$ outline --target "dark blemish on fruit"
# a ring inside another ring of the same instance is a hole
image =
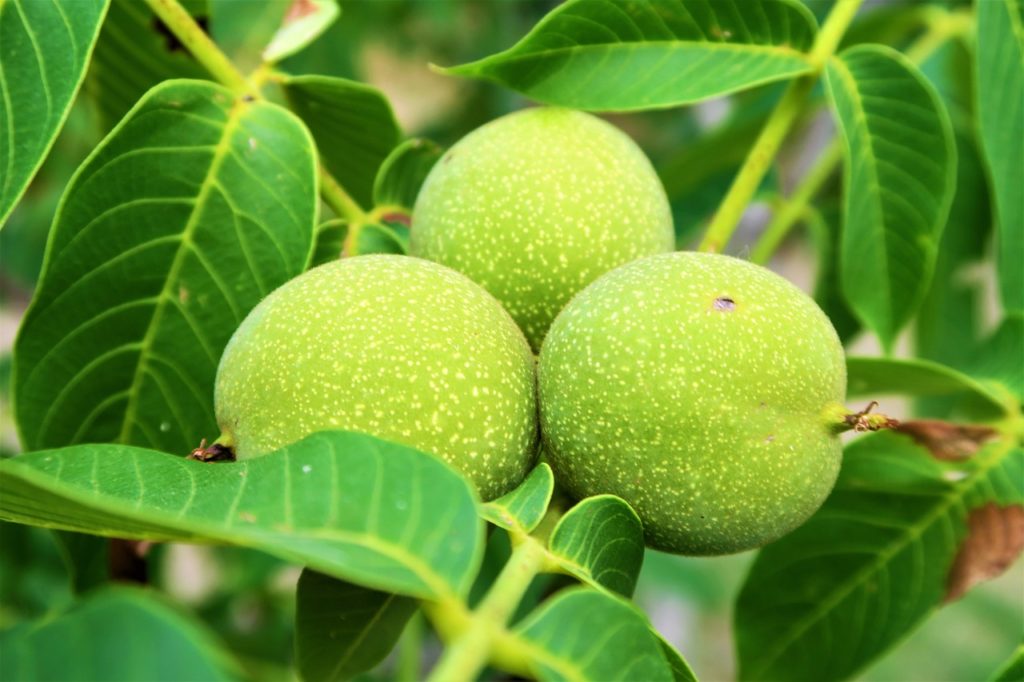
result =
[[[451,161],[455,154],[454,152],[449,152],[444,158],[444,160],[443,160],[445,164],[449,163]]]
[[[732,298],[726,297],[719,297],[714,300],[713,305],[713,309],[721,311],[731,311],[735,309],[735,302]]]

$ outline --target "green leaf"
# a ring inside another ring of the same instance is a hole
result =
[[[987,556],[962,555],[973,536],[976,541],[1010,532],[1005,528],[978,528],[974,537],[967,522],[972,511],[983,508],[1004,509],[1024,505],[1024,451],[1008,440],[994,442],[966,462],[942,463],[904,436],[884,432],[858,440],[847,449],[837,486],[820,511],[798,530],[760,551],[740,594],[735,615],[741,679],[804,680],[836,680],[849,678],[897,642],[951,595],[956,559],[985,563]]]
[[[115,126],[121,119],[149,89],[165,80],[177,78],[209,79],[209,75],[146,5],[135,0],[113,0],[99,35],[83,88],[94,104],[99,116],[101,130],[105,133]],[[193,0],[182,4],[201,25],[206,25],[209,11],[207,0]]]
[[[408,250],[408,238],[400,235],[396,229],[384,224],[368,223],[357,227],[354,241],[351,245],[350,251],[346,252],[345,256],[353,256],[371,254],[406,254]]]
[[[1008,660],[1004,662],[992,677],[992,682],[1018,682],[1024,678],[1024,644],[1020,644]]]
[[[84,73],[110,0],[81,0],[77,2],[41,2],[37,0],[4,0],[0,5],[0,40],[3,44],[3,63],[0,72],[0,156],[0,229],[45,158],[66,118]]]
[[[982,342],[976,359],[970,368],[971,373],[976,376],[994,381],[1003,389],[1010,392],[1018,401],[1024,401],[1024,364],[1021,360],[1021,350],[1024,346],[1024,313],[1009,314],[990,336]]]
[[[938,362],[963,371],[978,358],[979,343],[978,332],[981,322],[982,291],[977,277],[971,277],[983,260],[988,233],[983,227],[989,223],[988,189],[983,168],[971,132],[957,129],[955,136],[958,150],[957,189],[938,252],[935,274],[915,321],[913,338],[917,357]],[[918,404],[926,413],[944,417],[954,408],[950,398],[928,398]]]
[[[541,682],[552,682],[566,680],[600,680],[604,682],[641,680],[652,682],[673,680],[673,673],[662,652],[660,643],[644,617],[633,605],[607,593],[584,588],[567,589],[546,602],[515,629],[525,647],[531,669]]]
[[[311,265],[314,266],[336,260],[342,256],[349,228],[346,220],[337,218],[326,221],[320,225],[317,231],[315,247]]]
[[[469,484],[435,457],[363,434],[323,431],[269,455],[235,463],[203,463],[149,450],[122,445],[86,445],[26,454],[0,463],[0,519],[130,539],[212,541],[251,547],[367,587],[427,598],[466,593],[482,553],[482,523],[477,517],[477,499]]]
[[[390,652],[418,607],[416,600],[410,598],[364,588],[305,569],[299,580],[297,590],[295,652],[296,664],[303,680],[307,682],[330,681],[351,678],[374,667]]]
[[[401,209],[410,214],[420,189],[427,175],[443,153],[443,148],[429,140],[417,138],[407,140],[395,148],[383,162],[378,170],[373,189],[373,201],[376,206],[387,206]]]
[[[848,398],[876,398],[883,395],[897,394],[917,397],[932,396],[968,396],[978,409],[991,416],[997,416],[1005,412],[1006,408],[998,394],[968,375],[943,365],[928,360],[849,356],[846,361],[848,378]]]
[[[554,489],[554,478],[550,466],[541,461],[516,489],[497,499],[487,503],[481,507],[481,516],[496,526],[525,535],[531,533],[541,521],[547,511]]]
[[[217,645],[217,636],[194,620],[180,613],[152,592],[129,587],[112,587],[92,593],[59,616],[24,627],[0,633],[0,680],[67,680],[105,682],[136,680],[176,682],[182,680],[242,680],[241,668]]]
[[[217,435],[212,400],[214,377],[223,347],[249,310],[273,289],[304,270],[311,254],[317,196],[312,142],[302,125],[288,112],[270,103],[235,101],[227,90],[206,81],[168,81],[151,90],[90,156],[72,180],[62,200],[49,240],[43,274],[16,341],[14,376],[16,414],[26,450],[88,442],[122,441],[186,455],[202,438]]]
[[[290,107],[307,124],[315,139],[322,161],[330,172],[355,200],[365,208],[370,205],[374,181],[379,167],[399,141],[401,134],[389,102],[379,90],[364,84],[340,78],[321,76],[296,76],[285,78],[281,83]]]
[[[846,343],[861,330],[860,321],[854,316],[842,295],[839,279],[839,253],[841,214],[834,202],[830,202],[819,209],[811,207],[806,211],[804,220],[817,254],[817,264],[813,297],[829,318],[842,342]]]
[[[677,650],[671,645],[658,633],[652,629],[652,633],[656,637],[661,648],[662,653],[669,664],[674,682],[697,682],[697,678],[687,662]]]
[[[317,39],[340,16],[341,12],[336,0],[302,0],[293,2],[281,26],[263,52],[263,59],[270,64],[276,62],[298,52]]]
[[[814,17],[802,4],[788,0],[764,0],[755,4],[744,0],[658,0],[624,3],[611,0],[571,0],[552,11],[512,48],[482,60],[443,70],[448,74],[486,79],[507,86],[537,101],[593,111],[623,111],[669,107],[696,102],[767,83],[792,78],[809,72],[812,68],[807,55],[815,35]]]
[[[61,554],[54,532],[43,529],[8,523],[0,523],[0,546],[3,550],[0,554],[0,631],[6,630],[21,619],[38,618],[55,609],[65,607],[72,599],[68,568]]]
[[[1024,166],[1020,161],[1024,153],[1024,2],[1020,0],[980,0],[976,3],[977,11],[976,64],[977,92],[977,115],[980,137],[990,171],[998,230],[998,273],[1003,306],[1006,311],[1024,312],[1024,266],[1021,261],[1024,253]]]
[[[906,58],[889,48],[874,45],[851,48],[829,62],[826,81],[846,147],[844,182],[844,222],[841,250],[841,283],[846,297],[855,313],[878,335],[886,349],[920,304],[932,277],[938,244],[955,189],[956,156],[951,126],[946,112],[933,87]]]
[[[628,598],[632,595],[643,562],[644,552],[643,527],[635,512],[625,501],[613,495],[597,495],[582,500],[561,518],[553,531],[549,543],[549,550],[563,569],[590,585],[610,590]]]

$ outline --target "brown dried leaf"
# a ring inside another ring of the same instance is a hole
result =
[[[899,432],[910,436],[916,442],[929,450],[936,459],[947,461],[960,461],[972,457],[984,443],[997,434],[994,429],[982,426],[957,424],[936,420],[913,420],[901,422],[895,429]]]
[[[971,511],[968,517],[968,533],[954,561],[948,579],[946,601],[952,601],[962,596],[969,589],[978,583],[998,576],[1008,568],[1024,549],[1024,506],[1016,505],[1001,507],[992,502]]]

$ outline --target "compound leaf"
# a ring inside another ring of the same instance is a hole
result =
[[[95,591],[59,615],[0,633],[0,680],[81,680],[85,681],[138,680],[175,682],[181,680],[243,680],[241,668],[216,644],[217,636],[200,624],[180,613],[151,592],[120,586]]]
[[[313,682],[349,679],[374,667],[391,651],[409,620],[416,612],[419,604],[411,598],[365,588],[306,569],[300,576],[296,597],[296,664],[303,680]]]
[[[426,598],[465,594],[479,564],[483,541],[475,494],[467,482],[436,458],[413,449],[358,433],[320,432],[266,456],[234,463],[201,463],[146,449],[119,445],[85,445],[31,453],[0,462],[0,519],[129,539],[208,541],[248,546],[367,587]]]
[[[674,679],[673,672],[665,658],[658,637],[653,633],[647,620],[633,605],[607,593],[585,588],[566,589],[546,602],[514,630],[525,645],[531,671],[542,682],[570,680],[580,680],[669,682]]]
[[[495,81],[541,102],[595,111],[620,111],[670,107],[691,103],[807,73],[812,67],[804,52],[810,49],[816,31],[813,16],[801,3],[788,0],[765,0],[755,3],[744,0],[652,0],[645,2],[617,2],[613,0],[571,0],[552,11],[524,38],[508,50],[468,64],[446,69],[446,73]]]
[[[986,507],[1011,508],[1024,506],[1024,451],[1009,440],[992,442],[971,459],[949,463],[938,460],[904,436],[884,432],[860,439],[848,448],[836,488],[820,511],[798,530],[760,551],[738,599],[735,617],[741,679],[806,680],[841,680],[852,676],[902,638],[951,595],[963,572],[961,552],[974,546],[968,521],[972,511]]]
[[[938,244],[955,190],[956,155],[952,129],[944,106],[932,86],[906,58],[890,48],[872,45],[853,47],[830,61],[827,70],[828,89],[846,147],[844,181],[844,216],[840,264],[842,288],[853,310],[888,349],[902,326],[912,317],[927,291],[935,264]]]
[[[980,0],[976,3],[977,11],[976,66],[978,123],[981,141],[990,171],[997,222],[998,248],[998,270],[1001,296],[1005,311],[1024,312],[1024,266],[1021,261],[1024,253],[1024,165],[1020,162],[1024,154],[1024,3],[1020,0]]]
[[[89,442],[122,442],[186,454],[203,438],[217,435],[212,400],[215,372],[223,347],[249,310],[273,289],[303,271],[311,256],[316,208],[316,180],[312,142],[300,122],[276,104],[236,100],[227,89],[205,81],[168,81],[152,89],[82,165],[65,192],[51,232],[42,276],[16,342],[14,376],[17,420],[26,450]]]
[[[4,0],[0,5],[0,39],[3,61],[0,65],[0,229],[44,160],[68,114],[83,77],[110,0],[80,0],[76,2],[62,2],[58,0]]]
[[[627,598],[631,597],[642,565],[644,553],[643,527],[635,512],[625,501],[613,495],[598,495],[582,500],[562,517],[552,533],[549,543],[550,552],[566,571],[587,583],[619,594]]]

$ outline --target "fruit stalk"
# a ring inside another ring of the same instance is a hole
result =
[[[839,0],[833,8],[817,37],[808,59],[814,70],[811,74],[800,78],[791,83],[776,106],[712,220],[699,247],[700,252],[722,252],[727,245],[750,201],[771,165],[780,146],[797,116],[803,108],[807,97],[826,62],[831,57],[863,0]]]
[[[542,569],[546,560],[546,551],[541,543],[531,538],[525,538],[515,549],[506,565],[479,606],[464,624],[459,634],[449,642],[446,651],[428,679],[428,682],[458,682],[474,680],[489,661],[494,644],[504,632],[505,627],[533,579]]]

